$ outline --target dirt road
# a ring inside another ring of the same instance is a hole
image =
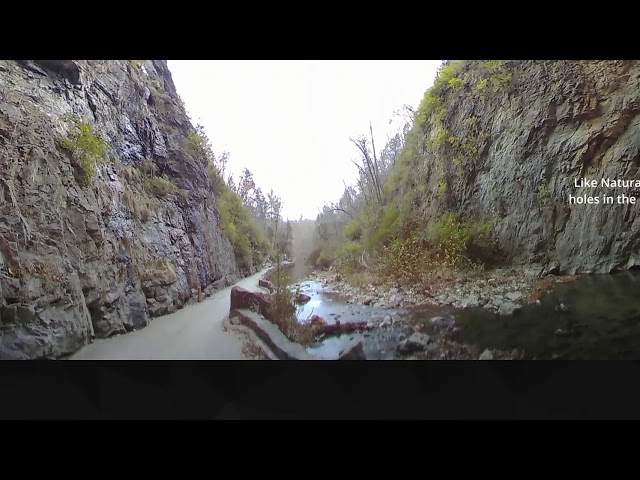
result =
[[[174,313],[152,319],[149,325],[143,329],[116,337],[98,340],[75,353],[70,359],[77,360],[241,360],[251,358],[243,352],[243,347],[248,339],[239,333],[223,330],[222,323],[229,311],[231,287],[226,287],[200,303],[190,305]],[[246,287],[254,287],[264,272],[263,271],[239,281],[236,285]]]

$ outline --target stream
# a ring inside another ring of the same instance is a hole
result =
[[[538,303],[524,305],[521,310],[510,316],[501,316],[479,307],[465,309],[449,307],[423,306],[410,309],[388,309],[349,303],[349,298],[316,280],[306,280],[298,283],[302,292],[310,296],[311,300],[299,308],[298,317],[301,322],[315,314],[323,318],[327,323],[367,321],[379,322],[388,315],[400,320],[391,325],[362,332],[324,337],[307,349],[311,353],[320,353],[327,358],[337,358],[343,347],[352,339],[362,339],[367,359],[391,360],[401,358],[396,352],[397,345],[415,331],[426,331],[421,326],[432,326],[431,318],[437,317],[452,319],[456,329],[448,328],[449,338],[457,343],[474,346],[477,351],[489,350],[511,351],[515,349],[526,359],[640,359],[640,274],[636,272],[624,272],[615,274],[587,276],[572,282],[556,284]],[[438,336],[433,327],[426,332]]]

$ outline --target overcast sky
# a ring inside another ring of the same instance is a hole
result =
[[[382,149],[389,133],[398,129],[399,123],[389,124],[394,112],[406,104],[417,107],[426,89],[432,85],[440,61],[189,61],[168,61],[177,89],[184,101],[194,123],[203,124],[216,152],[230,151],[229,165],[236,180],[245,167],[253,173],[255,182],[266,194],[271,188],[283,200],[283,216],[292,219],[302,217],[314,219],[324,203],[337,200],[343,192],[343,179],[350,185],[356,180],[356,169],[350,160],[357,158],[357,149],[348,139],[367,132],[371,121],[377,148]]]

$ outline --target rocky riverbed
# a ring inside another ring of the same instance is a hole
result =
[[[408,283],[391,282],[384,285],[376,285],[372,282],[353,285],[341,274],[334,272],[313,272],[309,278],[318,281],[329,291],[337,292],[350,298],[346,302],[384,308],[411,308],[429,306],[448,306],[462,309],[480,307],[502,315],[510,315],[517,311],[525,304],[535,302],[555,284],[576,280],[580,276],[542,276],[537,269],[520,268],[498,269],[487,271],[474,271],[443,280],[421,289]]]
[[[328,334],[312,347],[312,351],[337,358],[342,348],[350,342],[361,341],[367,359],[491,359],[496,358],[505,359],[520,358],[519,352],[511,350],[488,349],[479,352],[476,346],[471,346],[455,341],[454,336],[459,330],[454,321],[457,311],[464,309],[481,308],[493,313],[507,316],[518,312],[524,303],[536,301],[536,292],[550,284],[549,279],[542,280],[535,272],[513,269],[484,272],[435,285],[421,291],[415,287],[404,285],[376,285],[367,282],[355,287],[337,272],[313,272],[303,281],[292,285],[306,298],[298,313],[299,321],[343,326],[334,334]],[[340,335],[340,331],[349,330],[349,324],[359,324],[355,331]]]
[[[542,276],[528,269],[514,269],[470,272],[463,278],[452,277],[420,291],[409,284],[377,284],[374,279],[364,282],[362,277],[347,280],[334,271],[313,273],[290,287],[299,293],[298,321],[312,326],[317,341],[306,349],[309,354],[326,359],[404,359],[408,360],[429,359],[437,360],[470,359],[488,360],[497,359],[640,359],[640,272],[636,271],[578,276]]]

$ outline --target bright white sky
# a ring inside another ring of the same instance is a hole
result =
[[[191,61],[168,61],[177,90],[185,102],[193,122],[203,124],[216,152],[230,151],[229,167],[237,180],[245,166],[252,172],[256,183],[266,194],[271,188],[283,200],[283,216],[290,219],[306,218],[315,219],[324,202],[336,201],[344,191],[343,178],[349,185],[355,181],[357,172],[350,160],[358,157],[357,149],[348,139],[367,132],[372,122],[377,151],[382,149],[389,134],[398,130],[400,122],[389,124],[394,112],[406,104],[417,107],[424,93],[433,83],[440,60],[419,61]]]

